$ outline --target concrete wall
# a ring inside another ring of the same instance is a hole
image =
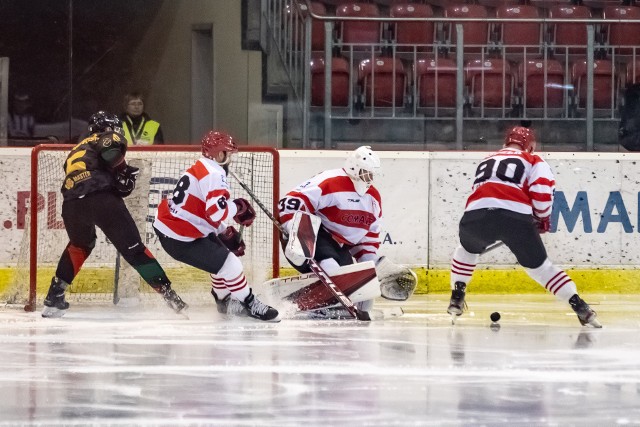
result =
[[[131,60],[143,64],[139,71],[135,71],[131,85],[144,88],[148,92],[147,111],[161,122],[166,141],[185,142],[189,140],[190,128],[191,31],[194,24],[213,24],[215,93],[214,94],[215,109],[214,125],[228,131],[244,143],[248,137],[249,107],[250,103],[261,103],[261,52],[241,50],[241,2],[237,0],[191,0],[187,1],[164,1],[140,44],[136,48]]]

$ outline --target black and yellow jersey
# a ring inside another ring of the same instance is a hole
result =
[[[126,166],[124,157],[128,146],[123,135],[113,132],[104,132],[102,133],[94,133],[86,137],[71,150],[64,163],[65,177],[61,190],[64,200],[75,199],[97,191],[106,191],[115,189],[115,174]]]

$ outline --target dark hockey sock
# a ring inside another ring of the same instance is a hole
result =
[[[56,271],[56,276],[67,283],[72,283],[76,275],[77,275],[83,264],[91,252],[91,249],[78,247],[69,243],[62,254],[59,261]]]

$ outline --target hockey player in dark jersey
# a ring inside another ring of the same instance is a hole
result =
[[[124,258],[156,292],[162,295],[167,304],[178,314],[188,307],[171,287],[171,283],[160,265],[143,243],[136,225],[122,198],[129,196],[135,188],[136,179],[139,172],[138,168],[128,165],[125,159],[127,143],[123,133],[121,120],[115,115],[99,111],[90,118],[87,135],[70,152],[63,166],[66,174],[61,190],[63,196],[62,215],[69,241],[60,259],[44,303],[42,317],[62,317],[70,305],[65,300],[65,290],[71,284],[96,244],[96,226],[100,228]]]

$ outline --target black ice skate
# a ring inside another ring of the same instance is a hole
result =
[[[65,290],[68,284],[57,277],[53,277],[51,283],[48,293],[44,301],[44,308],[41,314],[44,318],[58,318],[64,315],[69,307],[69,303],[65,299]]]
[[[455,282],[455,287],[452,291],[450,302],[447,312],[451,315],[452,324],[454,324],[457,317],[461,315],[466,308],[465,296],[466,284],[462,282]]]
[[[228,314],[235,316],[248,316],[259,320],[273,322],[279,322],[278,316],[279,314],[277,310],[270,306],[259,301],[250,290],[250,294],[245,299],[243,303],[234,299],[231,300],[228,307]]]
[[[158,293],[162,295],[164,299],[168,306],[178,314],[186,315],[186,310],[188,306],[177,294],[171,287],[171,286],[166,284],[158,287],[154,288]]]
[[[583,300],[576,294],[575,294],[569,299],[569,303],[574,311],[575,311],[579,320],[582,325],[590,325],[595,328],[601,328],[602,326],[600,322],[598,321],[596,312]]]
[[[229,305],[231,298],[230,299],[230,294],[226,295],[224,298],[220,299],[214,291],[212,288],[211,292],[216,302],[217,309],[218,313],[223,314],[227,314]]]

